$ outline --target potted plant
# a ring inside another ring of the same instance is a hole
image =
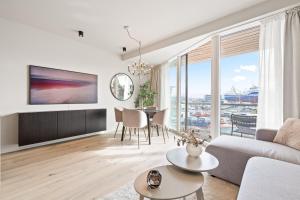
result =
[[[151,90],[150,87],[150,82],[148,81],[146,82],[140,86],[139,94],[138,95],[135,101],[135,107],[139,107],[143,108],[144,107],[153,106],[154,104],[154,98],[156,94],[156,93]]]
[[[187,144],[186,147],[187,152],[190,156],[197,157],[202,153],[204,142],[207,140],[203,139],[199,138],[200,137],[195,136],[195,134],[194,130],[190,130],[186,132],[181,133],[181,139],[180,137],[177,141],[177,145],[179,146],[182,145]]]

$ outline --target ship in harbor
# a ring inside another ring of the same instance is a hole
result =
[[[221,132],[225,134],[230,134],[232,124],[231,123],[231,114],[254,115],[257,113],[257,106],[259,90],[258,86],[254,86],[242,92],[238,91],[233,87],[229,92],[225,93],[221,96],[220,109],[220,124]],[[189,98],[188,105],[187,114],[185,109],[186,105],[185,99],[182,99],[180,106],[180,113],[179,122],[181,127],[185,127],[185,122],[188,128],[193,129],[197,132],[205,133],[210,134],[211,116],[211,103],[212,100],[211,95],[206,94],[201,98]],[[176,127],[176,122],[177,118],[176,116],[176,112],[174,112],[174,116],[172,117],[172,121],[173,127]],[[176,99],[175,97],[171,105],[175,106],[172,110],[176,110]]]
[[[255,103],[255,105],[258,101],[259,88],[256,86],[252,86],[248,91],[241,93],[239,92],[233,87],[230,92],[224,94],[224,100],[229,103]]]

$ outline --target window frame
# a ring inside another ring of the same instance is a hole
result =
[[[211,122],[210,131],[212,138],[216,138],[216,137],[220,136],[220,123],[221,115],[220,117],[221,111],[221,102],[220,98],[221,94],[220,87],[221,78],[220,69],[221,49],[222,49],[221,44],[221,37],[224,37],[224,31],[220,33],[214,34],[208,37],[199,43],[197,47],[198,47],[210,41],[212,44],[211,72],[211,114],[210,118]],[[176,132],[181,132],[181,121],[180,117],[181,113],[181,89],[182,91],[181,84],[181,75],[182,57],[185,56],[185,111],[184,130],[186,130],[188,126],[187,127],[188,107],[188,78],[189,80],[188,73],[188,56],[189,52],[176,56],[177,64],[177,94],[177,113],[176,128]],[[237,32],[242,31],[249,29],[249,27],[242,29],[238,31],[234,31],[230,34]],[[250,27],[250,28],[257,27],[257,23],[251,27]]]

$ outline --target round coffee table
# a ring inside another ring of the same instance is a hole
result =
[[[193,157],[188,155],[185,148],[177,148],[167,152],[166,156],[168,161],[174,165],[184,170],[190,171],[193,172],[203,172],[211,170],[219,166],[219,161],[212,155],[206,152],[202,152],[202,154],[198,157]]]
[[[134,183],[134,187],[136,192],[140,194],[140,200],[143,200],[145,196],[150,199],[163,200],[172,199],[183,198],[195,192],[198,200],[204,200],[203,196],[202,187],[204,180],[202,173],[197,173],[197,174],[184,171],[172,165],[167,165],[153,168],[161,173],[162,177],[161,185],[156,189],[150,189],[147,184],[147,175],[150,170],[143,173],[137,177]]]

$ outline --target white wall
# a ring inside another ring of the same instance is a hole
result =
[[[111,95],[109,86],[110,80],[115,73],[122,72],[127,73],[127,64],[123,62],[117,55],[113,55],[103,50],[91,47],[74,40],[69,39],[53,34],[25,25],[5,20],[0,18],[0,92],[0,115],[2,123],[1,134],[1,153],[18,150],[18,132],[17,113],[20,112],[60,110],[95,108],[107,108],[107,129],[110,130],[115,128],[113,107],[118,106],[133,107],[134,96],[129,101],[122,102],[117,100]],[[98,75],[98,104],[62,105],[28,105],[28,64],[89,73]],[[137,88],[136,82],[134,87]],[[135,88],[135,96],[137,92]]]

